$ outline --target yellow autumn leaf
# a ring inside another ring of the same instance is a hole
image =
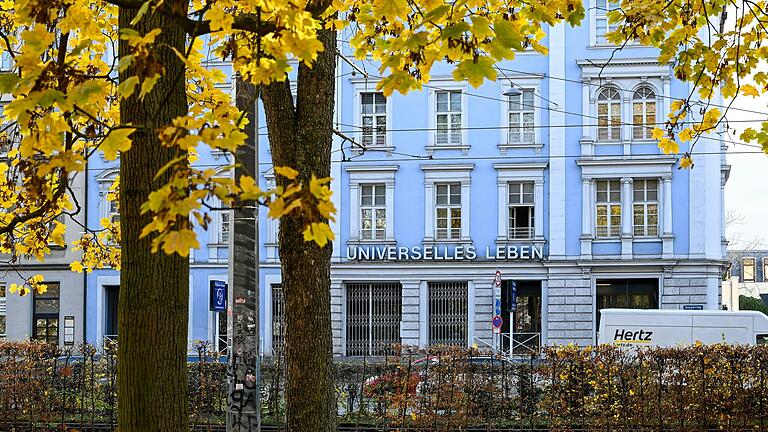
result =
[[[122,128],[118,129],[112,129],[104,139],[99,146],[107,160],[116,160],[119,151],[125,151],[129,149],[131,145],[131,141],[129,135],[135,130],[131,128]]]
[[[663,130],[659,128],[654,128],[652,132],[652,138],[656,140],[659,140],[663,138],[666,132]]]
[[[331,180],[330,177],[319,179],[313,175],[310,181],[310,192],[319,200],[325,201],[330,199],[333,193],[328,186]]]
[[[190,249],[197,249],[199,245],[196,234],[192,231],[188,229],[182,229],[182,230],[170,232],[162,238],[162,246],[165,253],[168,254],[178,253],[180,256],[185,257],[189,255]]]
[[[284,166],[275,166],[274,169],[275,173],[276,173],[284,177],[292,180],[296,178],[299,174],[299,172],[292,168]]]
[[[334,240],[335,238],[334,234],[329,225],[325,223],[312,223],[306,227],[303,233],[305,241],[313,241],[322,248],[330,241]]]
[[[681,169],[686,169],[690,168],[694,166],[692,158],[690,154],[686,152],[681,158],[679,162],[679,164]]]
[[[754,85],[750,84],[742,84],[741,87],[741,93],[746,96],[759,97],[760,95],[759,91],[757,89]]]
[[[70,263],[70,267],[71,271],[79,273],[83,273],[82,272],[84,268],[81,262],[79,261],[74,261]]]
[[[251,176],[243,175],[240,179],[240,188],[242,192],[240,196],[241,200],[247,201],[252,200],[256,200],[262,197],[262,191],[256,183],[255,179]]]
[[[286,204],[285,200],[283,198],[279,198],[269,203],[269,211],[268,216],[275,219],[279,218],[297,208],[301,207],[301,199],[297,199],[293,200]]]
[[[678,137],[681,141],[685,142],[690,141],[690,140],[692,136],[692,129],[688,128],[684,129],[678,133]]]
[[[669,138],[663,138],[658,142],[658,147],[666,154],[673,154],[679,152],[679,146],[676,141]]]

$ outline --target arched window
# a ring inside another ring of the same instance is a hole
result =
[[[597,102],[598,125],[597,136],[598,141],[619,141],[621,138],[621,97],[619,91],[611,86],[600,90],[598,95]]]
[[[651,139],[652,135],[652,131],[656,122],[656,96],[653,90],[647,86],[643,86],[636,90],[633,95],[632,107],[633,119],[633,139]]]

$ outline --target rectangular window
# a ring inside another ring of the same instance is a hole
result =
[[[620,1],[601,0],[597,0],[595,11],[595,23],[596,35],[595,40],[597,45],[602,45],[609,44],[605,37],[606,33],[616,30],[619,24],[617,23],[610,23],[607,14],[609,11],[619,9],[620,5]]]
[[[440,240],[446,240],[459,239],[461,236],[461,184],[435,184],[436,194],[436,238]]]
[[[633,211],[634,235],[642,237],[658,237],[658,180],[634,180],[633,185],[634,198],[633,203]]]
[[[763,282],[768,282],[768,258],[763,258]]]
[[[361,198],[360,209],[361,213],[360,234],[360,238],[366,240],[380,240],[385,238],[386,230],[386,190],[384,184],[371,184],[369,185],[361,185]]]
[[[619,180],[600,180],[596,182],[597,189],[596,198],[596,237],[600,238],[613,237],[619,237],[621,230],[621,192]]]
[[[218,243],[220,244],[227,245],[229,242],[231,225],[230,227],[230,210],[223,210],[225,211],[220,211],[219,215],[220,219],[220,223],[218,235]]]
[[[6,335],[6,285],[0,282],[0,340],[5,339]]]
[[[272,296],[272,318],[272,350],[273,356],[279,357],[284,355],[285,343],[285,317],[284,298],[282,286],[281,284],[271,284]]]
[[[461,99],[462,95],[462,91],[440,91],[436,92],[436,125],[437,129],[436,140],[436,145],[458,145],[462,144],[462,104]]]
[[[533,237],[534,233],[534,182],[510,182],[508,185],[509,194],[508,199],[508,237],[511,239],[528,239]]]
[[[386,98],[382,92],[368,92],[366,93],[361,93],[362,133],[362,144],[368,146],[382,146],[386,145],[386,123],[387,119],[386,106]]]
[[[450,345],[467,347],[468,312],[468,287],[466,282],[428,282],[429,345]]]
[[[742,258],[742,282],[755,282],[755,258]]]
[[[33,339],[53,343],[58,343],[59,329],[60,284],[56,283],[46,282],[47,290],[43,294],[33,293]]]
[[[400,329],[402,302],[402,288],[399,282],[390,283],[355,283],[346,285],[346,356],[380,356],[394,354],[393,346],[400,343]]]
[[[534,130],[535,126],[534,117],[535,113],[533,100],[534,96],[534,89],[522,89],[520,95],[510,95],[508,105],[509,132],[508,139],[509,144],[527,143],[526,144],[534,143],[535,139],[535,134]]]

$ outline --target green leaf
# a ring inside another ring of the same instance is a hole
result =
[[[454,70],[453,75],[454,79],[458,81],[466,79],[472,87],[478,87],[483,83],[486,78],[493,81],[497,79],[497,73],[494,67],[494,62],[491,58],[483,56],[474,61],[470,59],[460,62]]]
[[[0,75],[0,93],[12,93],[12,92],[19,80],[18,74],[10,73],[4,73]]]
[[[134,75],[122,82],[118,86],[118,92],[124,100],[130,97],[134,93],[135,89],[139,82],[139,77]]]

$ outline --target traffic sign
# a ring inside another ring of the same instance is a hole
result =
[[[515,311],[517,307],[517,290],[516,283],[515,281],[511,281],[510,288],[510,297],[509,310],[511,311]]]
[[[502,315],[501,314],[501,300],[500,298],[496,298],[494,303],[494,316]]]
[[[492,324],[493,326],[498,328],[502,326],[503,324],[503,320],[501,316],[497,315],[495,316],[494,316],[492,320]]]
[[[498,269],[495,274],[494,281],[494,283],[496,287],[500,287],[501,285],[501,273]]]

